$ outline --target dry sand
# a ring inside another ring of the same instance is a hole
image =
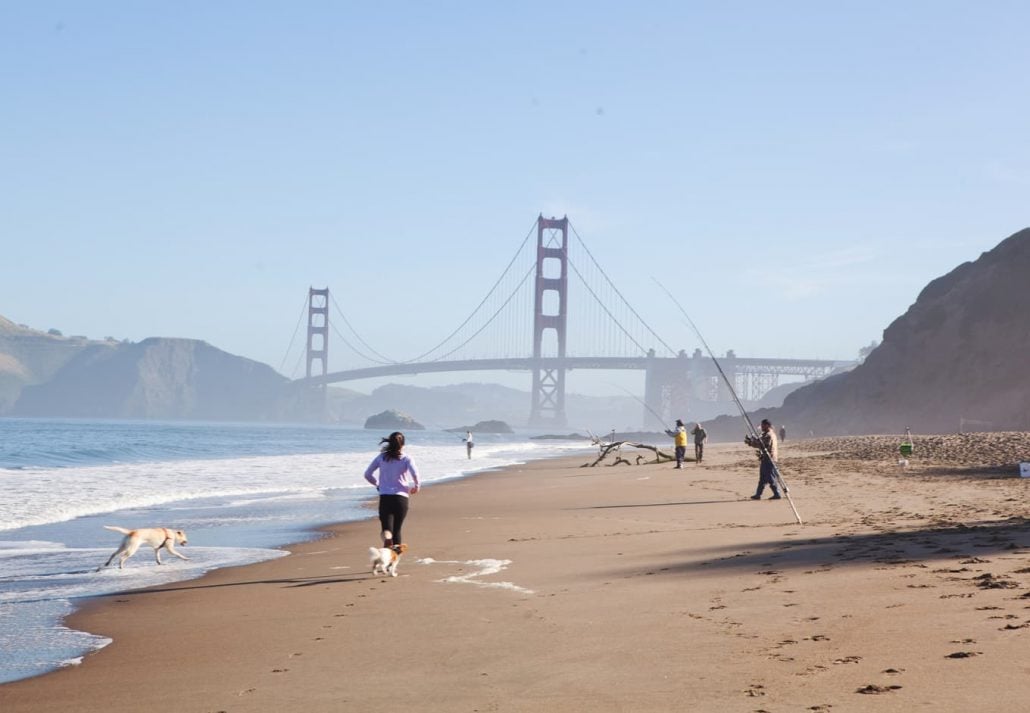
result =
[[[1029,483],[984,455],[983,465],[956,466],[943,450],[919,442],[908,469],[897,467],[896,438],[878,449],[871,438],[786,442],[781,465],[805,524],[797,526],[786,500],[750,502],[758,468],[749,448],[712,446],[704,464],[579,468],[589,457],[540,462],[432,487],[414,497],[405,535],[411,547],[396,579],[369,575],[366,548],[377,541],[374,521],[334,526],[328,538],[290,548],[292,556],[169,586],[102,597],[72,618],[71,626],[114,638],[114,643],[76,667],[0,687],[2,713],[57,711],[321,712],[326,711],[930,711],[1027,710],[1030,688],[1030,531],[1026,507]],[[968,446],[995,452],[990,439],[1017,438],[1030,459],[1030,439],[1004,434],[978,437]]]

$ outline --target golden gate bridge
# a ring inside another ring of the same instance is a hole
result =
[[[643,421],[646,427],[658,427],[689,413],[695,401],[731,401],[728,391],[722,384],[713,360],[696,350],[690,355],[667,344],[624,297],[567,218],[538,217],[502,273],[472,312],[434,347],[411,359],[397,360],[385,355],[362,338],[327,288],[310,288],[294,337],[307,314],[306,346],[302,356],[306,374],[292,383],[307,394],[314,410],[324,409],[328,384],[380,377],[466,371],[529,371],[532,375],[529,426],[565,426],[566,373],[573,370],[635,370],[644,372]],[[755,400],[776,386],[784,376],[807,379],[823,377],[845,362],[825,360],[739,357],[731,351],[718,359],[742,400]],[[329,371],[330,333],[338,339],[349,362],[347,368]],[[570,281],[586,293],[578,299],[570,300]]]

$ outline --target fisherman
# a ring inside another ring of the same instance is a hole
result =
[[[468,459],[471,459],[472,452],[474,445],[473,436],[470,430],[468,430],[465,439],[467,451],[467,455]]]
[[[754,500],[760,500],[765,487],[768,483],[773,493],[770,499],[780,499],[781,497],[775,477],[775,462],[777,458],[777,439],[771,423],[768,419],[762,419],[761,424],[761,435],[757,437],[751,436],[745,436],[745,444],[758,450],[758,456],[760,460],[759,480],[756,493],[750,498]]]
[[[695,454],[695,459],[697,464],[701,463],[703,459],[703,454],[704,446],[707,440],[707,432],[700,423],[696,423],[692,433],[694,438]]]
[[[687,442],[687,433],[683,421],[677,418],[675,431],[666,430],[666,434],[674,438],[676,463],[675,469],[681,469],[683,461],[685,457]]]

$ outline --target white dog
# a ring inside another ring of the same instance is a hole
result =
[[[379,573],[388,574],[396,578],[397,574],[397,567],[400,557],[407,549],[407,544],[400,544],[392,547],[381,547],[383,548],[370,547],[369,550],[371,558],[372,570],[373,576]]]
[[[123,568],[125,561],[135,553],[143,543],[147,544],[154,548],[157,564],[161,565],[160,549],[164,549],[173,555],[183,560],[189,560],[186,556],[176,551],[175,544],[188,545],[187,537],[182,530],[171,530],[167,528],[145,528],[130,530],[115,526],[103,526],[107,529],[121,533],[125,536],[120,546],[100,569],[110,565],[116,557],[120,557],[119,568]]]

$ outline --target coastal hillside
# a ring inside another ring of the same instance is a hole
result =
[[[77,356],[91,350],[111,350],[119,343],[112,340],[97,341],[78,336],[66,337],[56,330],[45,332],[15,323],[0,315],[0,415],[8,414],[25,386],[45,382],[66,364]]]
[[[45,383],[24,387],[10,415],[99,418],[220,420],[262,420],[280,417],[287,379],[266,365],[224,352],[202,341],[186,339],[150,338],[134,344],[93,345],[78,352]]]
[[[287,387],[288,380],[264,364],[229,354],[199,340],[152,338],[135,344],[112,339],[94,340],[79,336],[65,337],[58,330],[39,331],[0,317],[0,416],[160,419],[311,421],[321,418],[321,409],[301,392]],[[336,385],[330,385],[325,415],[330,421],[359,427],[369,416],[390,408],[404,411],[435,428],[460,426],[478,421],[494,419],[524,426],[530,410],[530,393],[487,382],[430,387],[386,384],[367,394]],[[639,402],[629,397],[602,397],[568,394],[567,401],[570,428],[599,430],[636,428],[642,416]]]
[[[786,398],[781,408],[755,412],[755,420],[765,417],[786,425],[790,434],[805,435],[811,430],[815,435],[901,433],[908,426],[915,432],[1030,430],[1030,286],[1030,228],[1009,237],[973,262],[967,262],[926,285],[912,306],[884,330],[882,343],[854,370],[799,389]],[[733,433],[741,431],[737,418]]]

